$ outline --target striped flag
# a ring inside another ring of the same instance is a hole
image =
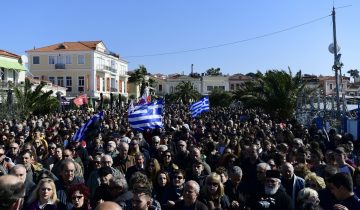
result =
[[[208,96],[206,96],[204,97],[198,101],[194,103],[190,106],[190,111],[193,118],[197,117],[198,116],[202,113],[206,111],[209,111],[209,101]]]
[[[162,123],[163,115],[163,109],[164,103],[163,99],[161,99],[156,101],[149,104],[145,104],[137,106],[136,106],[131,110],[129,110],[128,115],[128,121],[130,125],[133,129],[142,131],[143,130],[150,128],[150,129],[161,128],[163,127],[163,121]]]
[[[101,119],[103,119],[104,113],[102,110],[99,114],[96,114],[87,122],[79,129],[76,132],[72,138],[72,142],[73,141],[79,142],[83,140],[90,125],[97,121]]]

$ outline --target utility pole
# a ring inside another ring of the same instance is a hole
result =
[[[336,23],[335,14],[335,10],[334,6],[332,12],[333,30],[333,45],[334,63],[333,68],[335,72],[336,90],[336,118],[339,119],[340,119],[340,105],[339,86],[339,72],[337,72],[341,69],[340,58],[341,54],[338,55],[338,48],[336,36]]]

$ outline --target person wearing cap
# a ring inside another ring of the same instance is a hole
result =
[[[106,145],[106,149],[105,153],[109,155],[113,158],[114,158],[120,153],[117,151],[117,147],[115,141],[111,140],[109,141],[108,141]]]
[[[113,177],[112,171],[111,167],[107,166],[105,166],[98,169],[98,174],[101,184],[96,188],[94,196],[91,200],[91,206],[95,206],[103,201],[111,201],[112,199],[110,192],[111,190],[110,185],[110,181]]]
[[[350,174],[348,175],[353,175],[353,174],[355,170],[351,165],[346,162],[347,156],[347,154],[344,147],[337,147],[335,150],[335,160],[338,166],[339,170],[339,172],[346,173]]]
[[[292,210],[294,209],[291,202],[291,198],[287,195],[287,193],[280,188],[281,186],[280,172],[279,171],[271,170],[267,170],[266,173],[266,178],[263,191],[258,193],[255,197],[251,198],[250,197],[251,201],[250,200],[249,204],[252,210]]]

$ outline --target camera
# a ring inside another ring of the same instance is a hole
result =
[[[5,156],[4,161],[8,162],[12,162],[11,158],[7,157],[6,158]]]

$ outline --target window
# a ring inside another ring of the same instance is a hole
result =
[[[231,84],[230,87],[231,90],[234,90],[234,84]]]
[[[225,90],[225,86],[218,86],[219,89],[224,90]]]
[[[159,85],[159,89],[158,87],[159,91],[162,91],[162,85]]]
[[[212,91],[213,90],[213,86],[207,86],[207,91]]]
[[[172,85],[170,88],[170,93],[173,93],[174,91],[174,87]]]
[[[55,84],[55,77],[49,77],[49,81],[53,84]]]
[[[33,64],[40,64],[40,60],[39,56],[33,56]]]
[[[51,64],[55,64],[55,56],[49,56],[49,62],[47,63]]]
[[[72,77],[66,77],[66,85],[67,91],[71,92],[72,90]]]
[[[39,77],[35,76],[37,77],[34,76],[33,78],[36,80],[39,80]]]
[[[333,84],[330,84],[330,90],[334,89],[333,88]]]
[[[63,77],[57,77],[57,84],[58,86],[62,86],[63,88],[64,84],[64,80]]]
[[[80,92],[84,91],[84,89],[85,81],[84,76],[79,76],[78,79],[78,91],[82,91]]]
[[[110,89],[110,78],[106,78],[106,91],[108,91],[109,93]]]
[[[5,69],[3,68],[0,69],[0,74],[1,80],[5,80]]]
[[[85,64],[85,56],[83,55],[78,55],[78,64]]]
[[[96,87],[97,91],[100,91],[100,78],[97,74],[96,79]]]
[[[102,82],[102,91],[105,92],[105,78],[101,78]]]
[[[66,55],[66,64],[72,64],[71,55]]]

